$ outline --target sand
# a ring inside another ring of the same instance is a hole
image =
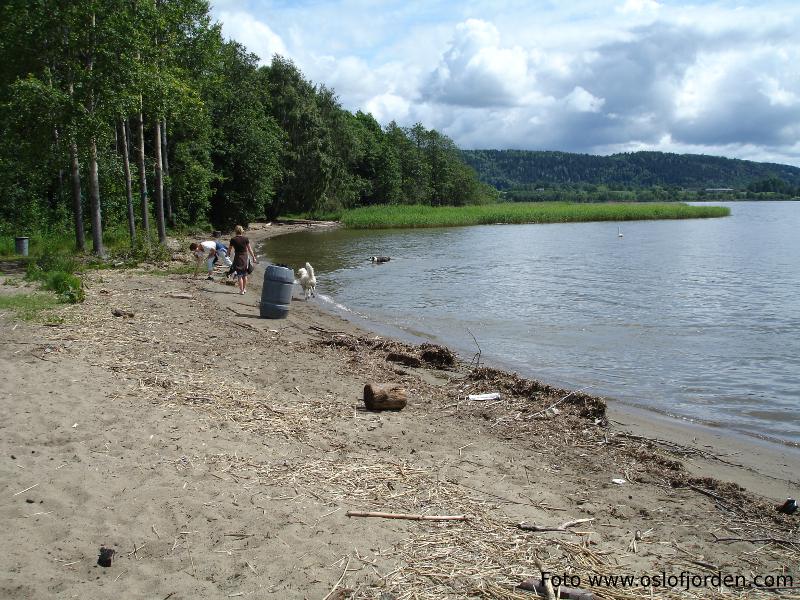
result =
[[[798,492],[796,452],[656,417],[612,403],[606,416],[603,401],[488,369],[472,370],[467,356],[450,369],[423,362],[419,368],[385,360],[389,353],[420,357],[421,350],[363,331],[296,294],[287,320],[259,319],[259,271],[242,297],[231,286],[155,269],[90,272],[85,304],[55,309],[64,322],[54,326],[16,321],[11,313],[0,316],[0,517],[3,521],[0,590],[1,598],[156,598],[533,598],[515,585],[538,572],[539,561],[549,571],[574,574],[600,597],[800,597],[799,592],[701,586],[689,589],[589,585],[588,574],[725,573],[744,576],[790,574],[800,584],[799,516],[776,513],[774,503]],[[361,397],[365,382],[402,383],[411,398],[400,412],[366,413]],[[435,515],[465,515],[469,520],[443,522],[347,517],[349,510]],[[565,531],[537,532],[520,529],[518,523],[552,526],[585,519]],[[253,239],[310,225],[254,228]],[[472,402],[467,394],[500,391],[501,401]],[[110,568],[96,564],[101,546],[116,550]],[[114,308],[134,313],[130,318],[113,316]]]

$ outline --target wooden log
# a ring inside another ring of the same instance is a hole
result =
[[[396,384],[379,384],[367,383],[364,388],[364,401],[365,405],[368,410],[392,410],[397,411],[403,409],[407,403],[407,391],[402,387]]]

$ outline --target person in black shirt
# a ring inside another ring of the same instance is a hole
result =
[[[258,262],[250,244],[249,239],[243,235],[244,231],[243,226],[237,225],[234,230],[235,235],[230,241],[228,249],[228,255],[233,257],[233,266],[235,274],[238,278],[239,294],[245,294],[247,283],[249,262],[250,258],[256,265]]]

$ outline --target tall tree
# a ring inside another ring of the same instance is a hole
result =
[[[119,127],[121,142],[125,184],[127,213],[129,234],[132,246],[136,244],[136,229],[135,214],[133,202],[132,185],[129,156],[128,131],[127,119],[121,119],[119,123]]]
[[[165,219],[163,196],[163,165],[161,155],[161,121],[157,117],[154,122],[154,139],[153,144],[155,156],[154,157],[154,188],[157,230],[160,243],[165,244],[167,240],[166,236]]]

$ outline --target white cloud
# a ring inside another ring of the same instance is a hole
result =
[[[222,29],[225,36],[241,43],[251,52],[259,56],[264,63],[269,63],[274,54],[288,56],[287,49],[281,37],[277,34],[266,24],[253,18],[248,12],[232,12],[224,11],[217,14],[223,25]]]
[[[574,0],[569,3],[531,3],[526,0],[508,0],[428,3],[421,0],[388,0],[379,4],[356,0],[236,3],[225,1],[216,10],[225,32],[267,61],[275,51],[293,59],[310,80],[333,87],[346,109],[370,111],[382,124],[394,119],[404,126],[417,121],[445,132],[463,147],[534,148],[606,153],[618,149],[656,149],[767,158],[800,165],[800,37],[800,5],[793,0],[769,0],[739,4],[644,0]]]
[[[512,106],[518,104],[529,85],[527,53],[520,47],[500,47],[500,33],[492,23],[476,19],[469,19],[456,26],[451,44],[441,57],[440,61],[421,90],[423,98],[448,104],[467,106]]]
[[[580,86],[576,86],[565,98],[566,104],[578,112],[599,112],[605,102],[604,99],[596,97]]]
[[[661,8],[660,4],[654,0],[627,0],[620,6],[616,8],[617,12],[624,14],[630,14],[655,13]]]
[[[405,122],[410,112],[410,102],[406,99],[400,96],[389,93],[385,93],[373,97],[366,102],[366,111],[370,113],[380,122],[387,123],[393,120],[400,122]]]

